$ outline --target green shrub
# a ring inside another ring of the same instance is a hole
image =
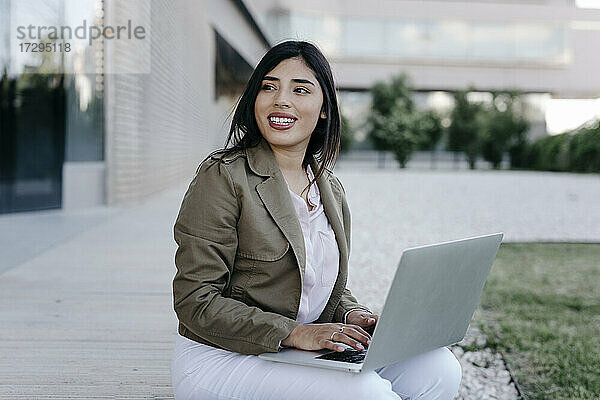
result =
[[[532,144],[529,153],[529,163],[532,169],[554,171],[567,171],[569,168],[569,147],[571,136],[568,132],[557,135],[544,137],[537,140]]]
[[[574,134],[570,143],[569,150],[569,168],[571,171],[582,172],[600,172],[600,120],[592,128],[585,128]]]
[[[600,172],[600,120],[593,125],[594,126],[582,128],[575,131],[567,132],[557,135],[540,138],[535,141],[531,144],[515,150],[515,156],[523,158],[521,167],[539,170],[556,171],[587,172]]]

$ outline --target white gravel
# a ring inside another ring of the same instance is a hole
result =
[[[363,168],[345,168],[342,162],[335,171],[345,188],[352,215],[352,241],[349,284],[360,300],[375,308],[381,308],[394,272],[403,250],[409,247],[502,231],[506,242],[533,242],[538,241],[561,242],[600,242],[600,175],[585,175],[536,172],[494,171],[440,171]]]
[[[484,334],[475,326],[471,326],[462,342],[457,345],[449,347],[461,363],[463,373],[463,377],[458,395],[454,399],[459,400],[490,400],[494,399],[511,400],[521,399],[515,385],[500,353],[493,353],[490,349],[485,348],[486,338]],[[479,350],[471,351],[465,351],[464,348],[469,346],[473,342],[477,343]]]

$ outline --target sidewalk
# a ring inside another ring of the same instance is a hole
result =
[[[178,322],[172,308],[171,285],[175,270],[173,259],[176,246],[172,236],[172,228],[189,179],[143,203],[126,208],[107,208],[77,222],[53,225],[53,229],[42,228],[47,219],[23,215],[11,216],[23,226],[7,226],[0,217],[0,227],[5,235],[10,228],[13,241],[0,244],[1,254],[12,254],[12,267],[0,270],[0,399],[171,399],[169,363]],[[510,241],[553,240],[600,241],[600,180],[598,176],[504,171],[449,171],[441,172],[385,170],[354,170],[341,165],[337,172],[347,192],[353,220],[349,286],[360,301],[379,313],[402,249],[407,246],[503,230]],[[40,248],[21,246],[33,236],[53,236]]]
[[[176,245],[172,237],[172,228],[187,182],[144,203],[124,210],[108,210],[104,220],[45,251],[0,275],[0,399],[85,399],[89,398],[124,399],[171,399],[169,363],[177,326],[176,317],[172,309],[171,284],[174,273],[173,257]],[[60,237],[78,230],[69,224],[63,224]]]
[[[61,210],[50,210],[4,214],[0,215],[0,273],[19,265],[53,247],[72,238],[124,210],[125,208],[101,206],[82,210],[67,211]]]

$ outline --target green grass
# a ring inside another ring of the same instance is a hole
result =
[[[527,399],[600,399],[600,244],[555,244],[534,243],[530,244],[502,244],[481,298],[481,308],[476,315],[476,320],[488,337],[488,347],[502,351],[508,363]]]

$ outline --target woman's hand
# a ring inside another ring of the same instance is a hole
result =
[[[378,320],[379,316],[362,310],[354,310],[347,315],[346,322],[350,324],[356,325],[368,331],[373,332],[375,326]]]
[[[294,347],[304,350],[312,350],[329,349],[337,351],[343,351],[345,347],[337,345],[337,342],[344,343],[360,351],[369,345],[371,337],[366,331],[359,326],[350,324],[332,323],[326,323],[324,324],[300,324],[282,341],[282,345]]]

